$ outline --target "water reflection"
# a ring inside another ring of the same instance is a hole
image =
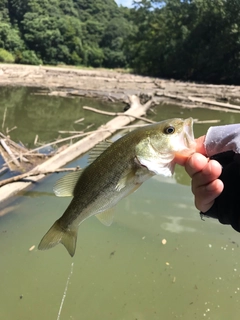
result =
[[[35,95],[36,88],[14,88],[0,87],[0,123],[2,123],[5,110],[6,108],[6,117],[4,125],[5,129],[10,129],[17,125],[17,129],[10,133],[12,140],[17,141],[22,141],[28,147],[32,149],[35,137],[38,133],[41,142],[46,143],[60,137],[58,130],[69,131],[80,131],[93,124],[92,131],[101,124],[109,120],[109,117],[102,115],[100,116],[81,108],[85,105],[110,111],[122,111],[123,104],[119,103],[116,104],[107,102],[103,102],[81,97],[70,98],[40,95]],[[74,123],[77,119],[84,118],[84,122]]]
[[[191,232],[195,232],[196,230],[196,229],[182,225],[184,222],[184,221],[183,217],[179,217],[169,216],[170,217],[166,217],[170,220],[170,222],[166,222],[161,225],[162,228],[167,231],[174,233]]]
[[[220,225],[213,220],[202,221],[192,204],[192,198],[189,188],[173,183],[168,183],[152,179],[131,196],[120,202],[116,208],[114,224],[109,228],[105,227],[93,217],[84,222],[80,227],[76,256],[71,260],[62,245],[45,252],[40,252],[36,249],[28,251],[33,245],[37,246],[43,232],[60,214],[67,205],[69,200],[44,195],[34,198],[30,197],[18,199],[15,208],[11,208],[11,213],[0,218],[0,243],[1,259],[0,270],[2,277],[2,283],[0,317],[8,319],[57,319],[64,294],[66,295],[59,319],[80,319],[120,319],[169,319],[182,318],[187,320],[205,318],[204,313],[210,319],[226,319],[227,315],[231,315],[231,319],[238,319],[239,279],[239,235],[231,229]],[[56,177],[50,177],[45,188],[49,189],[54,184]],[[172,232],[175,228],[181,226],[181,232]],[[35,190],[41,192],[43,185],[38,185]],[[71,273],[71,277],[66,291],[66,282]],[[162,239],[167,239],[167,244],[162,246]]]
[[[18,208],[18,205],[8,205],[10,206],[2,207],[0,210],[0,217],[1,217],[8,214],[16,212]]]
[[[56,197],[53,191],[52,192],[36,191],[30,190],[32,191],[22,191],[18,193],[19,196],[30,197],[34,198],[39,197],[45,196],[50,197],[50,196],[52,197]]]

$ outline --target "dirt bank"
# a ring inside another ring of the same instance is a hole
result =
[[[240,86],[214,85],[210,85],[191,83],[140,76],[126,73],[102,69],[95,69],[95,70],[59,67],[52,67],[0,64],[0,86],[20,86],[39,87],[43,89],[42,94],[68,96],[80,96],[97,97],[114,101],[125,101],[127,96],[133,94],[138,95],[140,94],[153,96],[156,103],[171,103],[178,104],[185,107],[192,107],[204,105],[213,108],[219,108],[226,111],[230,108],[239,112],[240,108],[233,106],[240,104]]]

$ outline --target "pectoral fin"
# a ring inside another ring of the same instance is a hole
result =
[[[120,191],[129,184],[130,184],[133,179],[134,179],[135,175],[135,174],[134,170],[130,169],[128,170],[126,170],[122,175],[116,187],[116,190],[119,191]]]
[[[98,220],[103,224],[106,226],[110,226],[112,224],[113,220],[113,216],[114,208],[111,208],[107,210],[96,215],[95,215]]]

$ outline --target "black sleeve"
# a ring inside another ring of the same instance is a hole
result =
[[[220,223],[225,224],[231,225],[236,231],[240,232],[240,154],[237,154],[232,151],[228,151],[223,153],[212,156],[211,159],[217,160],[223,167],[221,176],[218,178],[223,181],[224,185],[224,189],[222,193],[215,200],[214,204],[208,211],[204,213],[200,212],[201,217],[207,216],[218,219]]]

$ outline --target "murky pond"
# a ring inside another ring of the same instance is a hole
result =
[[[52,187],[61,174],[51,175],[17,198],[7,207],[2,206],[0,213],[0,242],[1,264],[0,319],[54,319],[113,320],[210,319],[214,320],[239,319],[240,277],[240,235],[228,226],[222,226],[216,221],[209,219],[202,221],[194,206],[188,178],[181,168],[177,168],[174,178],[155,177],[146,182],[138,191],[119,203],[115,211],[115,220],[112,226],[108,228],[102,225],[93,217],[84,222],[79,228],[77,249],[74,258],[70,258],[64,247],[60,245],[48,251],[28,250],[33,246],[37,246],[43,235],[57,218],[63,213],[69,202],[70,198],[58,198],[53,195]],[[84,127],[94,123],[98,125],[110,118],[94,114],[83,112],[81,106],[86,105],[112,111],[113,105],[80,98],[70,99],[33,95],[33,89],[10,89],[2,88],[0,92],[0,124],[2,123],[5,107],[8,106],[5,124],[9,129],[15,126],[19,128],[10,133],[13,140],[20,140],[31,148],[36,134],[44,141],[53,140],[59,136],[58,130],[78,130],[74,120],[84,117]],[[222,124],[240,122],[240,115],[202,109],[183,109],[169,105],[155,107],[156,115],[151,115],[152,119],[159,120],[174,117],[191,117],[203,120],[220,119]],[[210,124],[195,124],[195,136],[205,133]],[[71,165],[86,166],[87,155],[76,160]],[[121,111],[122,105],[117,103],[113,110]],[[166,245],[162,244],[163,239],[167,240]]]

